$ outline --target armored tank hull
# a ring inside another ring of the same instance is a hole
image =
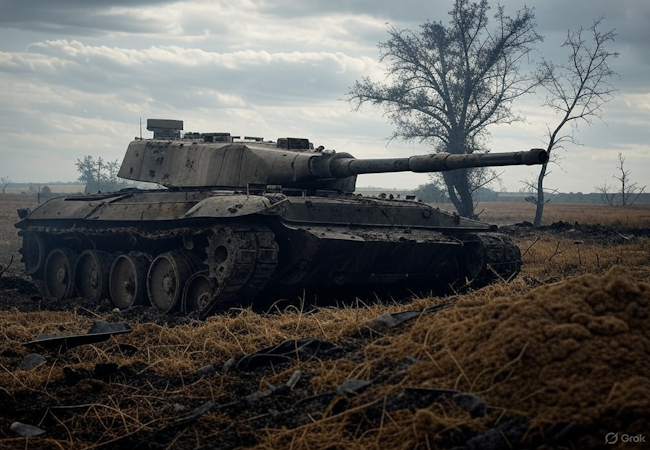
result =
[[[157,183],[165,189],[129,189],[111,193],[52,198],[32,211],[19,210],[20,221],[16,225],[23,240],[21,252],[25,268],[46,298],[55,300],[78,296],[94,300],[108,298],[120,309],[147,304],[166,312],[178,311],[205,316],[235,305],[303,293],[358,288],[374,291],[395,285],[414,290],[442,289],[453,284],[478,286],[515,276],[521,268],[521,253],[509,237],[497,233],[495,226],[449,214],[415,200],[366,197],[354,194],[356,174],[401,171],[432,171],[491,165],[540,164],[548,158],[543,150],[485,155],[422,155],[404,159],[358,160],[345,153],[314,149],[307,139],[287,138],[265,143],[258,138],[237,142],[226,133],[190,133],[184,137],[167,126],[183,126],[181,121],[153,121],[154,140],[137,139],[130,144],[119,173],[122,178]]]
[[[31,276],[47,298],[60,299],[77,295],[96,300],[109,297],[119,309],[149,303],[164,311],[199,311],[202,316],[235,304],[254,302],[256,298],[283,295],[305,289],[317,292],[343,286],[376,288],[380,286],[401,285],[414,289],[429,289],[470,282],[476,287],[500,278],[509,279],[519,271],[521,263],[520,251],[508,237],[494,232],[495,227],[442,212],[426,204],[408,200],[372,198],[326,192],[311,196],[229,191],[127,190],[109,194],[79,195],[51,199],[30,213],[18,225],[24,244],[21,250],[26,271]]]

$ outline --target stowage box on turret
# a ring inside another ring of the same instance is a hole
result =
[[[108,298],[119,308],[148,304],[166,312],[181,311],[206,316],[229,306],[301,291],[328,291],[335,287],[374,288],[394,285],[414,289],[428,289],[471,281],[476,286],[516,275],[521,267],[520,251],[510,238],[495,232],[495,226],[449,214],[415,200],[366,197],[354,194],[357,174],[403,171],[432,172],[468,167],[542,164],[548,159],[545,151],[537,149],[507,153],[459,155],[439,154],[389,159],[355,159],[352,155],[315,148],[307,139],[282,138],[273,143],[256,137],[237,138],[225,133],[182,133],[182,120],[148,120],[148,129],[154,132],[154,139],[137,139],[130,143],[119,172],[120,178],[159,184],[159,189],[127,189],[116,192],[53,198],[31,211],[20,209],[19,234],[23,237],[22,258],[26,270],[49,300],[78,296],[96,300]]]

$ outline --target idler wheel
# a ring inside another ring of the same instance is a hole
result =
[[[37,273],[43,269],[46,258],[46,252],[43,238],[38,234],[28,232],[23,237],[23,244],[21,249],[22,259],[25,266],[25,270],[28,275],[32,275]]]
[[[51,251],[45,262],[44,271],[44,282],[47,296],[57,300],[69,298],[73,296],[75,288],[74,279],[74,267],[76,259],[76,254],[68,248],[58,248]]]
[[[183,297],[184,312],[189,313],[193,311],[205,311],[215,296],[215,288],[212,280],[209,276],[209,272],[205,270],[196,273],[192,275],[185,286]]]
[[[172,250],[174,251],[164,253],[155,258],[151,264],[147,277],[147,291],[149,299],[152,305],[158,309],[165,312],[171,312],[179,308],[181,304],[182,296],[185,285],[195,271],[198,266],[194,257],[190,254],[181,250]]]
[[[109,290],[112,303],[119,309],[126,309],[136,305],[147,305],[149,302],[147,295],[147,274],[151,261],[151,257],[147,253],[132,252],[126,255],[120,255],[114,260],[110,269]]]
[[[102,251],[92,250],[85,250],[79,256],[76,263],[74,277],[78,295],[93,301],[98,301],[109,296],[109,277],[111,264],[114,258],[111,254]]]

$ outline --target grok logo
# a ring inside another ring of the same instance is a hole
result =
[[[605,437],[605,444],[613,445],[618,443],[619,441],[623,443],[646,443],[646,436],[641,434],[637,435],[621,434],[620,437],[618,432],[609,432]]]

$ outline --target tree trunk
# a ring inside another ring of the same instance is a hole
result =
[[[545,204],[543,185],[543,181],[546,173],[548,161],[542,165],[538,179],[537,188],[536,212],[533,225],[535,227],[540,227],[542,219],[544,206]]]
[[[459,215],[463,217],[474,218],[474,205],[469,186],[466,169],[459,169],[446,172],[443,175],[448,192],[449,198],[454,205]]]

